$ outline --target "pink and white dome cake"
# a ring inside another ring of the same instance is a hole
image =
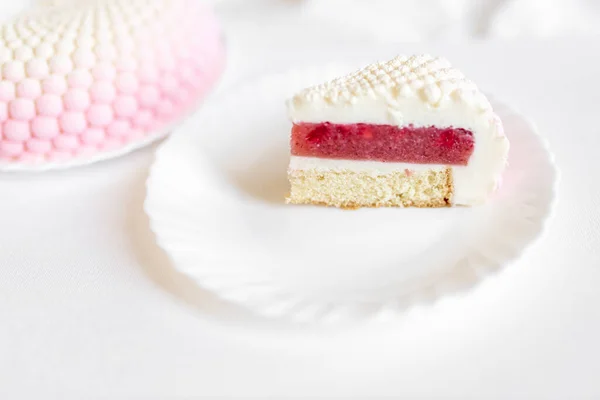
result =
[[[42,2],[0,27],[0,169],[25,169],[48,168],[82,164],[125,152],[161,137],[199,103],[212,87],[222,72],[224,61],[224,51],[218,24],[211,10],[197,0],[62,0]]]
[[[426,55],[400,56],[386,62],[376,63],[343,77],[301,91],[288,101],[288,111],[293,124],[291,135],[291,159],[288,172],[291,190],[288,202],[296,204],[321,204],[346,208],[392,206],[440,207],[456,205],[470,206],[484,203],[499,185],[507,160],[509,145],[500,120],[488,100],[475,85],[445,59]]]

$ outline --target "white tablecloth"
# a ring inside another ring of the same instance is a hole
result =
[[[258,43],[249,35],[229,36],[230,63],[222,88],[251,77],[292,65],[341,60],[348,57],[387,57],[395,53],[425,51],[447,56],[485,89],[533,118],[549,141],[562,171],[558,207],[545,236],[516,262],[457,301],[434,311],[417,308],[390,325],[362,325],[335,329],[299,328],[257,320],[197,288],[175,273],[154,241],[142,209],[144,182],[154,149],[150,148],[116,160],[76,170],[35,175],[0,175],[0,398],[63,398],[73,395],[149,398],[187,396],[265,397],[271,395],[366,397],[378,395],[449,398],[568,398],[599,397],[600,335],[600,165],[596,162],[600,145],[600,129],[598,125],[600,45],[592,40],[553,40],[459,44],[366,46],[350,36],[335,46],[319,37],[323,30],[285,27],[282,21],[263,26],[263,41]]]

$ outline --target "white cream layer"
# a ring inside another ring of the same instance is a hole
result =
[[[335,171],[343,170],[357,172],[364,172],[376,175],[387,174],[394,172],[403,172],[407,170],[414,171],[441,170],[450,167],[445,165],[431,164],[421,164],[371,161],[344,160],[309,157],[291,156],[289,167],[290,170],[302,170]],[[451,166],[453,173],[453,180],[454,190],[453,203],[457,205],[469,205],[478,204],[472,201],[472,195],[479,192],[478,187],[478,183],[473,183],[472,170],[469,166]]]

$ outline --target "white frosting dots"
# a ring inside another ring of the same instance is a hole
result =
[[[420,97],[426,104],[435,107],[444,101],[471,101],[478,91],[476,85],[467,79],[444,58],[425,55],[399,56],[389,61],[372,64],[346,76],[303,90],[293,98],[293,105],[298,107],[305,103],[320,99],[330,104],[343,103],[356,103],[360,97],[378,95],[386,97],[386,101],[391,102],[397,99],[413,96]],[[474,105],[483,110],[491,110],[489,103],[483,98],[478,98]]]

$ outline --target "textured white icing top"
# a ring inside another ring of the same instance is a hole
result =
[[[378,62],[342,77],[302,90],[287,102],[289,118],[294,122],[327,122],[343,124],[358,123],[384,124],[398,126],[429,126],[462,128],[470,130],[474,134],[475,148],[467,167],[455,177],[454,204],[471,205],[483,203],[497,187],[507,159],[509,145],[500,120],[494,112],[490,103],[473,82],[467,79],[445,59],[426,55],[400,56],[386,62]]]
[[[310,87],[299,92],[288,103],[290,115],[293,121],[310,122],[318,122],[326,120],[335,123],[368,123],[402,125],[411,123],[417,126],[431,125],[430,116],[448,108],[454,108],[458,111],[469,111],[469,115],[461,116],[472,117],[473,112],[491,117],[492,108],[489,102],[473,82],[468,80],[445,59],[433,57],[429,55],[416,55],[411,57],[399,56],[389,61],[374,63],[350,74],[319,85]],[[452,120],[458,120],[459,115],[455,112]],[[462,119],[461,123],[469,125],[469,121]]]

